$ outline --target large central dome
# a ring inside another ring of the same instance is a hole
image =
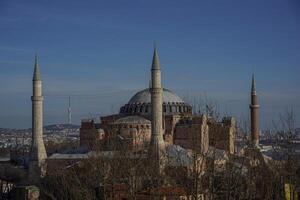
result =
[[[129,102],[120,108],[120,113],[132,115],[140,114],[141,115],[149,115],[151,112],[151,96],[150,89],[148,88],[143,90],[136,93],[129,101]],[[164,114],[176,114],[187,113],[191,113],[192,109],[189,105],[184,102],[180,97],[173,92],[169,90],[164,88],[163,91],[163,110]]]
[[[148,88],[143,90],[137,93],[129,100],[128,104],[132,104],[147,103],[151,103],[151,96],[150,89]],[[181,98],[171,91],[167,89],[164,88],[163,91],[163,103],[167,104],[170,103],[184,103],[184,102]]]

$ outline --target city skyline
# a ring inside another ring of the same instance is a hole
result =
[[[35,2],[25,3],[11,3],[6,2],[0,3],[1,15],[0,77],[1,101],[0,127],[20,128],[30,127],[31,115],[30,105],[32,70],[35,51],[40,55],[41,74],[44,81],[45,111],[45,124],[67,123],[68,96],[72,96],[72,110],[73,120],[77,125],[84,118],[97,114],[105,115],[113,111],[117,112],[119,107],[128,101],[136,91],[148,87],[149,77],[149,65],[151,58],[153,40],[155,40],[159,49],[162,68],[163,86],[174,91],[183,97],[188,93],[193,96],[201,95],[217,101],[222,113],[227,113],[237,118],[248,118],[248,110],[251,75],[255,72],[261,110],[261,128],[272,128],[272,120],[278,120],[278,113],[283,113],[288,108],[293,108],[296,116],[300,114],[300,93],[298,88],[299,58],[299,34],[299,4],[295,1],[267,1],[263,3],[246,1],[246,5],[239,3],[228,5],[220,1],[219,4],[202,3],[190,4],[175,2],[162,3],[155,11],[155,5],[145,1],[138,1],[126,4],[95,4],[94,8],[84,3],[76,2],[72,5],[61,3],[59,8],[54,1],[55,6]],[[121,10],[132,6],[131,14],[127,12]],[[300,125],[297,117],[296,126]],[[241,18],[236,18],[237,12]]]

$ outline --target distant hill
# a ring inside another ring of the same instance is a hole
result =
[[[66,124],[52,124],[54,125],[50,125],[44,126],[45,131],[46,130],[55,131],[58,131],[66,129],[79,129],[80,127],[80,125]]]
[[[51,125],[48,125],[44,126],[44,131],[47,132],[58,132],[69,129],[75,130],[73,129],[79,129],[80,127],[80,125],[68,124],[55,124]],[[31,128],[25,129],[18,129],[4,128],[0,128],[0,135],[1,133],[6,134],[17,133],[31,132]]]

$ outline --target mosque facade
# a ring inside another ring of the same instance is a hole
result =
[[[233,155],[235,147],[236,123],[234,117],[224,117],[220,122],[212,117],[205,115],[197,114],[193,114],[193,110],[192,106],[182,100],[177,94],[170,90],[163,88],[163,104],[162,102],[163,120],[162,125],[163,129],[163,138],[166,145],[178,145],[186,149],[201,151],[206,151],[210,145],[229,153]],[[81,121],[80,136],[80,145],[91,150],[97,148],[97,146],[113,140],[117,144],[125,143],[131,150],[140,150],[149,145],[151,133],[151,88],[149,87],[134,94],[127,103],[120,108],[118,114],[100,117],[100,124],[91,119],[85,119]]]
[[[38,184],[42,177],[58,171],[63,168],[65,170],[71,168],[81,162],[92,157],[99,157],[109,160],[116,159],[122,150],[129,151],[129,162],[136,160],[136,155],[140,155],[142,166],[148,166],[148,170],[152,170],[149,176],[140,175],[141,182],[138,186],[141,192],[145,189],[150,179],[157,183],[153,189],[157,192],[170,187],[170,191],[180,191],[184,193],[187,188],[179,185],[170,186],[158,181],[165,176],[172,176],[172,174],[180,174],[184,178],[191,178],[189,174],[195,169],[195,161],[206,162],[210,155],[209,149],[213,148],[219,155],[218,163],[226,163],[229,157],[237,156],[235,150],[236,123],[234,117],[225,117],[220,121],[210,116],[203,114],[194,114],[192,106],[183,100],[171,90],[163,88],[161,84],[161,70],[157,51],[155,48],[151,69],[151,82],[150,87],[136,93],[125,105],[121,107],[118,114],[100,117],[100,123],[96,123],[93,119],[85,119],[81,121],[80,136],[80,145],[77,150],[86,149],[85,153],[76,152],[64,154],[60,153],[47,155],[43,139],[43,107],[42,84],[38,63],[36,58],[33,80],[32,113],[32,140],[31,149],[26,162],[23,166],[13,166],[9,163],[0,164],[0,179],[12,177],[17,177],[8,181],[15,185],[27,186]],[[255,88],[255,81],[253,76],[251,95],[252,99],[250,107],[251,113],[251,152],[258,148],[259,139],[258,112],[258,103]],[[36,194],[36,188],[28,187],[19,187],[20,191]],[[202,166],[196,166],[196,170],[200,171],[203,176],[210,165],[206,164]],[[200,155],[196,159],[193,155]],[[113,164],[110,168],[116,167]],[[12,175],[8,176],[9,171]]]

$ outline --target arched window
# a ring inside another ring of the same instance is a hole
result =
[[[146,113],[148,113],[148,107],[150,106],[146,105],[145,110]]]
[[[143,111],[143,105],[141,105],[139,111],[141,114]]]
[[[134,113],[137,113],[138,107],[139,106],[135,106],[134,111]]]

